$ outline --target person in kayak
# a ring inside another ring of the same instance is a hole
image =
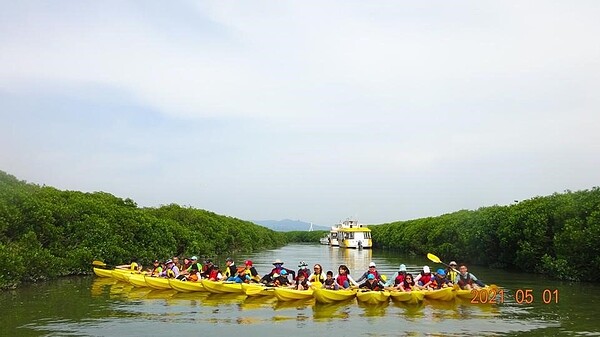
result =
[[[243,271],[243,275],[240,275],[244,277],[244,282],[248,283],[250,282],[257,283],[260,281],[260,277],[257,271],[253,266],[253,262],[251,260],[247,260],[244,262],[245,266],[245,267]]]
[[[339,288],[339,286],[333,276],[333,272],[331,271],[327,271],[326,276],[326,278],[323,283],[323,288],[331,290],[338,290]]]
[[[388,288],[391,290],[399,290],[399,286],[404,280],[407,273],[407,269],[405,264],[401,264],[399,267],[398,273],[397,271],[392,278],[386,282],[386,288]]]
[[[237,268],[233,259],[229,257],[226,260],[226,267],[223,273],[224,278],[228,281],[235,281],[235,278],[237,274]]]
[[[338,273],[334,278],[339,287],[346,289],[350,288],[352,286],[358,286],[358,283],[350,276],[350,272],[348,267],[345,265],[340,265],[338,268]]]
[[[288,273],[286,269],[282,269],[280,274],[276,273],[273,275],[273,279],[272,286],[279,287],[286,287],[291,285],[291,284],[288,278]]]
[[[445,288],[454,285],[447,279],[446,275],[447,277],[445,270],[440,268],[436,272],[434,276],[433,280],[431,284],[431,288],[435,290]]]
[[[308,290],[311,284],[309,283],[304,274],[299,274],[298,277],[295,288],[297,290]]]
[[[201,278],[205,278],[208,279],[212,270],[214,269],[214,265],[211,259],[206,259],[202,268],[201,274]]]
[[[405,276],[404,281],[398,285],[400,286],[398,287],[400,291],[408,292],[411,291],[416,288],[414,280],[412,274],[408,273]]]
[[[414,280],[417,285],[421,288],[423,289],[430,288],[430,286],[433,281],[433,276],[431,273],[429,266],[424,266],[422,271]]]
[[[459,268],[458,284],[461,288],[465,290],[478,289],[481,287],[485,287],[485,284],[481,281],[474,275],[468,272],[467,265],[461,264]]]
[[[377,281],[378,282],[382,281],[381,280],[381,276],[377,270],[376,268],[376,264],[373,262],[371,262],[370,261],[368,270],[364,273],[362,274],[360,278],[356,280],[357,283],[361,282],[363,280],[367,279],[368,275],[373,275]]]
[[[189,266],[186,266],[181,264],[178,256],[173,256],[172,259],[175,266],[181,271],[185,270],[189,268]]]
[[[211,261],[211,265],[210,270],[206,277],[208,280],[215,281],[219,281],[223,279],[223,277],[221,273],[218,265],[214,265]]]
[[[173,261],[174,260],[170,259],[166,261],[166,269],[159,274],[160,277],[174,278],[178,277],[180,273],[178,267],[174,265]]]
[[[182,275],[186,275],[186,277],[192,272],[192,268],[194,268],[196,273],[203,270],[203,268],[202,264],[198,262],[198,258],[196,256],[192,256],[189,260],[191,262],[189,266],[189,267],[182,271],[181,272]],[[178,265],[174,262],[176,261],[173,261],[175,265]]]
[[[318,283],[322,284],[325,279],[324,274],[323,276],[322,266],[319,264],[315,264],[313,268],[313,272],[311,275],[308,279],[308,281],[320,288],[320,284],[319,286]]]
[[[161,273],[163,269],[161,265],[159,260],[154,260],[153,263],[153,268],[149,269],[148,270],[148,274],[149,272],[151,277],[156,277]]]
[[[283,267],[284,261],[283,263],[280,259],[276,259],[273,263],[274,267],[270,272],[264,276],[263,277],[260,282],[266,284],[272,283],[273,282],[275,277],[273,276],[276,274],[280,275],[281,271],[284,270],[286,271],[286,274],[290,274],[292,277],[292,279],[296,279],[294,270],[288,269]]]
[[[308,269],[307,268],[308,264],[306,262],[302,261],[298,264],[299,269],[300,268],[297,272],[296,276],[296,280],[299,278],[300,274],[303,274],[307,280],[310,276],[310,273]]]
[[[115,269],[124,269],[134,271],[140,271],[142,270],[142,266],[138,264],[138,261],[136,257],[133,257],[131,260],[130,264],[127,264],[115,266]]]
[[[457,284],[458,280],[459,271],[457,269],[457,264],[454,260],[449,263],[449,267],[446,268],[446,273],[448,280],[454,284]]]
[[[373,274],[369,274],[366,281],[359,286],[360,289],[363,289],[375,291],[382,291],[384,288],[384,284],[376,279],[376,278]]]
[[[200,263],[195,263],[197,264],[192,264],[188,270],[186,275],[184,275],[187,281],[195,282],[199,281],[200,277],[200,273],[201,267],[199,267]]]

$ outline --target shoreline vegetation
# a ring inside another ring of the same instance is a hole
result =
[[[87,193],[75,191],[62,191],[55,188],[26,183],[0,170],[0,265],[4,266],[0,278],[0,289],[14,288],[20,284],[50,279],[62,276],[91,273],[91,261],[101,259],[110,266],[130,261],[133,253],[144,266],[156,258],[195,255],[211,256],[240,253],[280,247],[289,242],[318,242],[328,231],[309,231],[276,232],[250,222],[198,209],[171,204],[155,208],[140,208],[129,198],[123,199],[104,192]],[[600,187],[595,187],[590,190],[558,193],[543,197],[537,197],[511,205],[483,207],[476,210],[463,210],[439,216],[370,226],[375,247],[419,255],[432,251],[445,260],[459,259],[463,262],[492,267],[546,274],[554,278],[578,281],[598,281],[593,275],[600,273]]]
[[[174,255],[188,255],[212,256],[229,253],[233,254],[280,247],[288,243],[284,234],[249,222],[199,209],[172,204],[154,208],[139,208],[132,199],[122,199],[105,192],[86,193],[75,191],[62,191],[52,187],[40,186],[22,181],[0,170],[0,264],[2,268],[0,275],[0,289],[14,288],[23,283],[29,283],[69,275],[88,274],[92,272],[91,261],[100,259],[109,265],[129,263],[133,254],[144,265],[157,258],[166,258]]]

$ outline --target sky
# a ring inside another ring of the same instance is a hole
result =
[[[177,203],[247,220],[291,218],[328,226],[350,216],[371,224],[435,216],[459,210],[500,205],[567,190],[589,189],[600,184],[600,1],[81,1],[3,1],[0,16],[0,169],[22,180],[66,190],[103,191],[134,200],[142,207]]]

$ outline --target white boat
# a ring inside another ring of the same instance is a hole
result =
[[[353,248],[360,249],[365,248],[369,248],[373,247],[371,235],[371,230],[364,225],[359,223],[358,220],[348,219],[342,222],[342,226],[338,228],[337,233],[337,239],[338,243],[341,248]]]
[[[329,243],[329,235],[326,236],[320,239],[320,243],[324,245],[329,245],[330,241]]]

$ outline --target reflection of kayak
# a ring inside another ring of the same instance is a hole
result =
[[[212,293],[218,294],[223,293],[242,293],[241,283],[236,283],[219,281],[201,280],[202,284],[206,290]]]
[[[96,275],[100,277],[112,277],[112,270],[107,269],[103,269],[94,267],[93,270]]]
[[[171,287],[169,284],[169,280],[166,278],[157,277],[145,276],[145,280],[146,284],[150,287],[158,290],[171,289]]]
[[[325,304],[337,302],[346,300],[354,298],[356,295],[356,290],[332,290],[319,288],[314,290],[313,295],[317,302]]]
[[[136,287],[148,287],[147,282],[146,284],[144,275],[140,274],[126,274],[129,283]]]
[[[186,281],[182,281],[177,279],[169,279],[169,283],[170,287],[179,292],[188,292],[205,291],[205,290],[201,282]]]
[[[388,301],[388,300],[390,296],[390,292],[386,291],[373,291],[367,290],[369,291],[359,291],[355,294],[359,302],[361,302],[369,304],[380,304]]]
[[[272,287],[267,287],[261,284],[251,283],[248,284],[244,283],[241,286],[243,292],[248,296],[273,296],[274,294],[274,288]]]
[[[275,288],[274,293],[278,300],[285,301],[312,299],[313,297],[313,289],[303,290],[299,290],[287,288],[283,288],[279,287],[280,288]]]
[[[448,288],[437,289],[439,290],[428,291],[424,291],[424,296],[428,299],[438,300],[443,301],[449,301],[453,300],[455,296],[455,292],[453,288],[451,287],[446,287]]]
[[[424,296],[424,292],[422,291],[412,291],[408,292],[398,291],[392,291],[391,293],[390,291],[390,296],[393,301],[402,302],[413,303],[417,303],[423,300]]]

